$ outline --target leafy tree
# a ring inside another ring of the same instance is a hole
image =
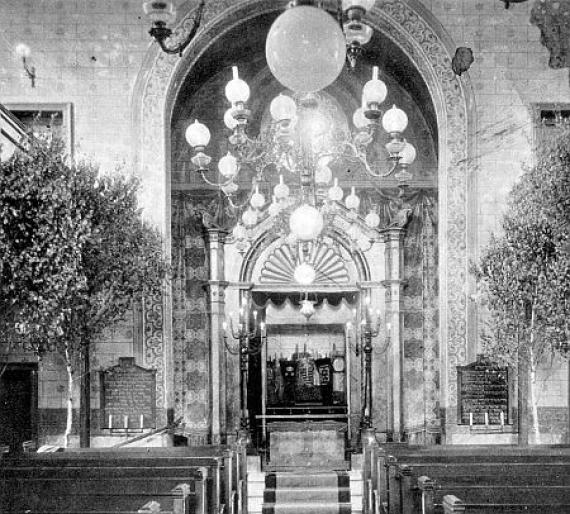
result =
[[[143,219],[137,205],[138,179],[118,173],[100,176],[98,168],[88,163],[76,163],[66,158],[57,142],[41,142],[31,141],[28,153],[19,153],[0,165],[0,315],[3,321],[4,338],[34,349],[39,354],[48,351],[58,351],[65,356],[69,381],[68,415],[66,437],[71,433],[72,379],[79,365],[81,381],[81,410],[80,437],[82,446],[89,445],[89,349],[92,342],[107,327],[122,317],[136,299],[160,289],[167,271],[162,255],[161,235]]]
[[[536,368],[549,354],[567,356],[570,333],[570,133],[567,127],[562,127],[556,136],[537,151],[536,164],[524,170],[520,180],[511,191],[507,209],[502,225],[502,235],[492,236],[474,271],[484,293],[489,311],[491,331],[484,336],[484,350],[494,357],[519,363],[519,443],[528,444],[528,433],[526,417],[529,395],[533,412],[533,426],[538,442],[539,436],[536,390]]]

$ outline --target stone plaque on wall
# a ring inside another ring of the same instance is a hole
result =
[[[130,357],[119,358],[119,364],[108,369],[100,372],[101,394],[101,427],[109,429],[147,429],[156,427],[156,406],[155,402],[156,388],[156,371],[147,369],[136,365],[134,358]]]
[[[461,424],[492,424],[496,425],[510,423],[509,410],[510,406],[509,381],[509,371],[507,367],[501,367],[480,355],[475,362],[465,366],[458,366],[459,415]]]

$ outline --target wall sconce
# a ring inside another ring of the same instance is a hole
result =
[[[19,43],[15,48],[15,51],[18,57],[22,59],[24,70],[28,78],[30,79],[32,88],[35,88],[36,71],[34,66],[29,66],[28,59],[31,54],[31,50],[29,46],[23,43]]]
[[[176,12],[172,1],[166,0],[151,0],[143,2],[143,10],[152,23],[152,27],[149,33],[157,42],[165,53],[170,54],[178,54],[181,56],[184,50],[192,40],[199,29],[205,5],[205,0],[201,0],[193,24],[192,28],[183,41],[173,47],[167,46],[165,42],[172,34],[172,30],[167,26],[176,20]]]

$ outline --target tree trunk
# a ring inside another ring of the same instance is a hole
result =
[[[536,390],[536,367],[531,364],[529,369],[530,375],[530,400],[532,411],[533,429],[535,436],[534,444],[541,444],[541,440],[539,427],[538,410],[538,404]]]
[[[70,446],[70,438],[72,429],[73,413],[73,370],[72,366],[71,357],[69,351],[68,345],[66,343],[65,352],[65,359],[68,383],[67,400],[67,408],[66,429],[64,435],[64,447],[67,448]]]
[[[528,406],[529,386],[529,364],[526,349],[519,344],[519,348],[517,361],[518,367],[518,442],[519,446],[528,446],[529,442]]]
[[[536,392],[536,369],[538,362],[535,354],[536,334],[535,336],[536,314],[536,310],[533,305],[531,313],[530,340],[528,358],[529,365],[530,387],[529,391],[530,395],[530,400],[532,409],[533,429],[535,437],[534,444],[540,444],[540,436],[538,414],[538,400]]]
[[[91,387],[90,380],[90,345],[88,341],[83,341],[81,345],[81,376],[80,387],[81,391],[80,412],[80,448],[86,448],[90,447],[90,391]]]

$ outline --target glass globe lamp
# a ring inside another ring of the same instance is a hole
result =
[[[373,68],[373,78],[364,85],[362,95],[362,100],[363,104],[367,110],[377,110],[380,104],[382,104],[387,95],[387,89],[385,83],[378,78],[379,74],[379,68],[375,66]]]
[[[290,97],[286,95],[280,94],[273,99],[270,105],[270,113],[274,121],[281,122],[279,121],[291,120],[295,117],[297,109],[295,101]]]
[[[396,134],[401,133],[407,128],[408,122],[408,118],[405,112],[394,105],[386,111],[382,118],[382,123],[384,130],[390,134]]]
[[[294,273],[294,278],[296,282],[302,285],[309,285],[313,283],[316,277],[316,273],[314,268],[309,264],[304,262],[296,266]]]
[[[143,3],[143,11],[152,22],[155,23],[166,25],[173,23],[176,17],[176,13],[172,1],[158,0],[151,0]]]
[[[343,33],[335,19],[324,10],[311,6],[296,6],[288,9],[278,17],[272,25],[266,39],[266,56],[268,65],[275,78],[285,87],[297,93],[309,93],[321,90],[334,82],[341,72],[344,65],[346,54],[346,41]]]
[[[314,315],[315,311],[314,302],[307,299],[303,299],[305,300],[301,300],[300,305],[301,303],[300,311],[307,320],[311,318]],[[304,285],[310,285],[308,284],[301,284]]]
[[[226,86],[225,90],[226,98],[233,104],[241,104],[245,103],[249,99],[250,93],[250,88],[246,82],[239,78],[238,70],[237,66],[232,67],[233,77]]]
[[[296,237],[299,241],[309,241],[317,238],[323,229],[324,225],[324,220],[322,214],[314,207],[307,204],[303,204],[292,212],[289,221],[290,230]]]
[[[345,35],[347,44],[352,45],[364,46],[366,44],[371,40],[373,33],[373,29],[369,26],[359,21],[350,21],[346,23],[345,22],[344,27]]]
[[[363,11],[367,11],[372,8],[376,0],[342,0],[342,8],[344,11],[348,10],[352,8],[359,8],[363,10]]]
[[[209,144],[211,136],[210,132],[207,126],[201,123],[197,119],[186,129],[185,136],[187,141],[189,145],[197,151],[202,150]]]
[[[365,117],[363,108],[359,106],[359,108],[355,110],[352,120],[355,127],[360,130],[364,129],[368,126],[369,122],[369,120]]]
[[[254,210],[250,209],[247,209],[242,215],[242,220],[245,226],[252,226],[256,224],[257,220],[257,214]]]
[[[360,200],[358,196],[356,195],[354,186],[352,186],[350,195],[347,196],[345,200],[345,206],[349,209],[355,211],[357,210],[360,204]]]
[[[255,209],[260,209],[264,206],[265,202],[265,198],[264,195],[259,192],[259,188],[260,187],[256,186],[255,191],[252,196],[250,200],[250,205]]]
[[[376,228],[378,227],[380,223],[380,219],[379,215],[375,212],[374,211],[370,211],[365,218],[365,222],[368,227],[371,228]]]
[[[336,178],[335,177],[334,184],[328,191],[328,196],[330,200],[340,202],[342,199],[344,194],[341,187],[339,186],[338,185],[338,179]]]
[[[218,161],[218,167],[220,174],[224,177],[229,179],[235,177],[238,172],[238,168],[237,159],[229,152]]]
[[[230,107],[230,108],[225,111],[223,120],[225,125],[228,129],[233,130],[238,125],[238,121],[234,118],[233,113],[233,108]]]
[[[275,196],[277,200],[282,200],[288,197],[289,195],[289,187],[285,184],[283,179],[283,175],[279,175],[279,182],[274,188],[274,196]]]
[[[400,165],[409,166],[415,161],[417,154],[414,146],[407,142],[405,142],[404,147],[399,154],[400,158],[399,163]]]

